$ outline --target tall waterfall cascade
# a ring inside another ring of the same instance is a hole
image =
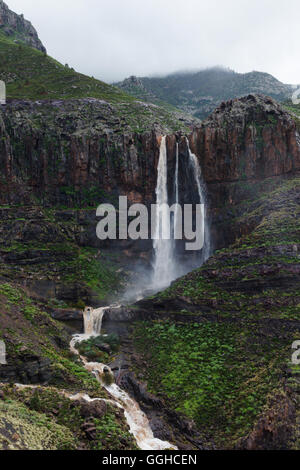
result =
[[[175,203],[176,205],[174,217],[174,234],[175,232],[175,227],[177,226],[177,222],[179,215],[178,204],[179,206],[179,145],[177,141],[176,144],[176,157],[175,176],[175,184],[174,182],[175,190]]]
[[[94,374],[101,384],[107,391],[111,398],[110,400],[99,398],[91,399],[87,394],[80,394],[72,396],[71,399],[76,399],[81,398],[88,402],[90,402],[98,400],[108,402],[115,406],[124,410],[124,414],[131,432],[135,438],[138,446],[141,450],[164,450],[168,449],[177,450],[175,446],[168,442],[155,438],[151,429],[147,416],[140,408],[137,402],[133,399],[115,383],[108,385],[103,382],[101,378],[105,372],[109,372],[113,376],[111,369],[106,364],[88,362],[84,356],[79,357],[88,371]],[[94,309],[90,307],[86,308],[83,314],[84,324],[84,334],[80,334],[74,335],[70,343],[70,349],[73,354],[80,355],[75,345],[92,337],[101,335],[102,321],[105,313],[120,306],[115,306],[105,307],[98,309]]]
[[[174,183],[175,201],[175,207],[173,221],[173,225],[170,230],[170,221],[169,212],[166,211],[165,206],[169,204],[168,189],[168,175],[167,154],[166,135],[161,140],[159,159],[157,173],[156,200],[156,225],[155,238],[153,242],[154,256],[152,286],[152,290],[159,290],[168,287],[177,277],[183,273],[182,267],[178,266],[176,258],[176,243],[174,237],[175,229],[179,215],[180,194],[179,193],[179,145],[177,141],[176,146],[176,159]],[[210,237],[206,205],[205,187],[202,181],[200,164],[197,157],[191,151],[188,139],[186,137],[186,142],[188,150],[190,168],[197,187],[197,203],[202,205],[202,219],[204,222],[204,246],[202,252],[202,262],[204,262],[210,257]],[[163,238],[163,233],[171,233],[172,237],[168,239]]]
[[[190,163],[192,168],[198,191],[199,203],[204,205],[204,209],[202,209],[202,219],[204,222],[204,239],[203,256],[202,258],[204,263],[209,257],[211,249],[210,234],[207,213],[207,208],[204,183],[203,185],[201,174],[201,169],[198,158],[191,151],[188,139],[186,138],[187,145],[189,154]]]
[[[152,287],[154,289],[160,289],[169,286],[176,276],[176,264],[174,254],[174,248],[172,238],[164,239],[164,235],[170,233],[170,222],[169,213],[167,208],[168,202],[168,189],[167,178],[168,174],[167,167],[167,156],[166,135],[162,139],[160,147],[160,153],[158,165],[158,173],[156,191],[156,221],[155,238],[153,241],[153,245],[155,256],[154,261]]]

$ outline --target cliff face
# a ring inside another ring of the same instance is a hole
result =
[[[38,36],[37,32],[30,22],[31,21],[25,20],[23,14],[19,15],[9,9],[9,7],[5,4],[3,0],[0,0],[0,31],[2,31],[10,38],[24,42],[28,45],[41,51],[46,53],[46,49],[43,45]]]
[[[235,238],[250,230],[247,225],[240,226],[232,223],[233,217],[242,215],[244,210],[240,203],[253,199],[277,182],[300,171],[300,136],[294,119],[273,100],[269,98],[257,95],[249,96],[224,103],[198,128],[190,135],[190,145],[192,149],[199,157],[204,179],[207,185],[212,219],[212,229],[215,247],[223,247],[234,241]]]
[[[117,130],[121,123],[121,118],[114,114],[109,104],[98,100],[74,100],[70,102],[25,103],[11,103],[0,113],[0,154],[2,173],[0,203],[30,203],[34,197],[51,204],[83,204],[94,205],[119,194],[127,194],[132,202],[148,201],[153,202],[155,193],[157,165],[161,133],[165,131],[160,127],[141,135],[125,130],[121,133]],[[253,95],[222,104],[209,119],[193,131],[189,138],[191,150],[198,156],[209,193],[211,206],[216,207],[222,202],[233,203],[241,197],[236,193],[236,184],[243,186],[251,182],[294,173],[300,169],[300,140],[294,120],[273,99]],[[186,139],[178,133],[167,137],[169,167],[170,191],[175,167],[176,142],[179,141],[182,190],[186,192],[191,183],[185,178],[188,151]]]
[[[145,319],[148,323],[137,328],[132,344],[125,338],[123,347],[126,360],[159,395],[159,400],[144,393],[145,386],[138,387],[129,374],[122,375],[122,386],[135,388],[136,397],[150,414],[152,427],[157,437],[168,440],[169,427],[181,422],[191,448],[199,442],[220,448],[296,448],[300,438],[295,430],[299,416],[294,389],[299,386],[295,371],[287,369],[292,343],[299,331],[299,177],[299,138],[295,121],[270,98],[251,96],[225,103],[206,121],[188,136],[190,148],[199,158],[207,188],[214,247],[230,247],[215,255],[201,268],[178,280],[164,293],[140,303],[128,313],[128,320]],[[9,365],[0,380],[35,383],[50,379],[50,384],[74,390],[88,390],[89,380],[82,381],[82,369],[74,380],[74,363],[66,363],[67,337],[49,317],[64,319],[78,318],[84,305],[108,305],[126,284],[132,264],[142,258],[144,268],[151,255],[151,240],[143,245],[125,240],[120,243],[102,242],[96,238],[96,206],[102,202],[117,203],[118,194],[127,194],[131,202],[154,202],[161,134],[168,134],[168,126],[157,125],[142,134],[133,131],[124,124],[124,117],[106,102],[91,99],[39,102],[11,102],[0,110],[0,281],[1,325],[8,350]],[[179,143],[180,196],[183,202],[195,202],[195,191],[188,171],[189,157],[186,137],[178,132],[167,136],[168,184],[171,199],[174,186],[176,143]],[[197,430],[181,417],[177,418],[177,410],[194,420]],[[150,323],[152,319],[160,319],[159,325]],[[228,245],[240,236],[235,245]],[[119,320],[125,320],[121,310]],[[48,362],[54,356],[55,364]]]
[[[150,261],[152,241],[134,243],[123,241],[116,243],[101,242],[96,236],[96,208],[100,203],[107,202],[118,205],[118,195],[127,195],[130,202],[154,203],[161,135],[168,130],[160,126],[142,134],[134,133],[127,129],[119,130],[123,120],[106,101],[88,100],[50,101],[45,103],[13,102],[4,107],[0,115],[0,162],[1,168],[0,203],[3,207],[0,231],[0,239],[5,247],[0,253],[1,272],[9,277],[21,279],[43,298],[57,298],[74,304],[81,300],[98,305],[99,299],[105,299],[107,288],[111,280],[117,285],[115,273],[98,272],[99,263],[111,267],[111,259],[103,257],[104,250],[117,251],[125,267],[138,258]],[[257,195],[298,171],[300,167],[299,138],[294,120],[271,99],[251,95],[246,98],[229,102],[223,105],[206,121],[189,136],[190,148],[199,158],[207,190],[213,244],[214,248],[227,246],[237,237],[250,232],[254,224],[237,219],[244,213],[246,201],[255,199]],[[168,169],[168,182],[170,201],[174,200],[174,185],[176,142],[179,142],[179,182],[180,200],[185,203],[196,202],[197,191],[190,178],[187,138],[178,133],[167,136]],[[82,263],[88,263],[90,270],[82,269]],[[99,286],[95,285],[94,279],[101,279]],[[98,293],[94,300],[95,287]]]
[[[118,194],[127,194],[130,200],[138,202],[143,201],[152,201],[154,196],[160,136],[169,132],[168,123],[148,123],[146,115],[144,121],[145,133],[133,132],[118,108],[105,101],[96,99],[82,99],[78,100],[37,102],[12,102],[0,111],[0,157],[2,172],[2,182],[0,190],[0,203],[18,204],[29,203],[39,200],[54,205],[82,206],[94,206],[104,201],[108,202]],[[145,105],[136,103],[137,108]],[[175,155],[169,155],[173,160]]]
[[[191,137],[191,147],[200,158],[206,183],[227,182],[271,177],[293,172],[300,169],[300,152],[299,148],[300,138],[297,132],[295,123],[291,116],[281,108],[279,104],[270,98],[254,95],[250,95],[243,98],[230,101],[221,105],[202,126],[194,131]]]

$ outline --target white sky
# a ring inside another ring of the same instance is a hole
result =
[[[30,20],[37,30],[49,54],[64,64],[67,63],[78,71],[91,75],[108,82],[120,80],[131,75],[142,76],[167,73],[183,69],[196,69],[218,65],[229,67],[239,72],[248,72],[254,70],[267,72],[286,83],[300,83],[300,4],[299,0],[85,0],[4,0],[13,11],[24,14],[25,18]]]

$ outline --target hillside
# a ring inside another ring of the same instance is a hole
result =
[[[291,364],[291,345],[299,336],[300,293],[299,288],[300,277],[299,258],[300,212],[299,197],[300,177],[278,183],[271,180],[264,180],[264,192],[243,201],[231,209],[237,215],[230,220],[233,227],[239,226],[242,236],[231,246],[218,252],[201,268],[176,281],[169,289],[151,299],[140,301],[134,308],[135,318],[144,320],[135,324],[132,347],[131,366],[142,380],[148,384],[148,391],[160,396],[160,407],[179,412],[195,422],[204,442],[214,443],[218,449],[299,449],[299,366]]]
[[[280,82],[270,74],[258,72],[252,72],[244,74],[237,73],[231,70],[217,67],[196,72],[175,73],[164,77],[143,77],[139,78],[133,76],[117,84],[118,87],[136,97],[147,101],[156,103],[165,102],[179,108],[188,113],[192,114],[196,117],[202,119],[207,116],[223,101],[253,93],[265,94],[274,98],[280,101],[284,100],[290,95],[291,87]]]
[[[139,131],[148,130],[156,126],[172,131],[187,128],[194,121],[179,111],[171,112],[166,109],[153,105],[143,103],[115,87],[95,79],[76,72],[68,67],[61,64],[44,53],[25,44],[17,44],[0,31],[0,79],[6,83],[8,100],[29,100],[34,101],[38,100],[42,102],[61,99],[65,101],[73,99],[94,98],[101,101],[100,105],[107,105],[107,113],[111,116],[111,123],[117,118],[121,118],[124,124],[120,126]]]

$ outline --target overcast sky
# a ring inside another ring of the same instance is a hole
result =
[[[300,30],[299,26],[300,10],[300,0],[118,0],[5,0],[9,7],[18,13],[23,13],[34,25],[49,54],[63,63],[67,63],[78,71],[91,75],[108,82],[117,81],[132,75],[143,76],[171,72],[182,69],[197,69],[217,65],[223,65],[239,72],[248,72],[254,70],[269,72],[285,83],[300,83]]]

